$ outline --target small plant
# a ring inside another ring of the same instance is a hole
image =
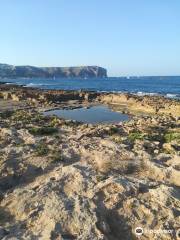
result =
[[[35,113],[37,114],[33,115],[33,119],[31,119],[35,122],[39,122],[43,120],[44,120],[44,116],[42,114],[38,113]]]
[[[117,131],[119,131],[117,127],[111,127],[108,132],[109,135],[113,135],[117,133],[119,132]]]
[[[151,134],[153,135],[149,134],[148,133],[147,139],[150,141],[157,141],[162,142],[163,140],[163,135],[161,134]]]
[[[0,112],[0,116],[3,120],[4,119],[10,118],[13,114],[13,112],[11,111],[7,110],[5,111],[1,113]]]
[[[49,150],[45,143],[39,143],[36,148],[36,153],[38,156],[42,156],[48,154]]]
[[[61,152],[55,152],[52,156],[52,160],[54,163],[61,162],[65,159],[64,158]]]
[[[107,177],[104,175],[97,175],[96,178],[97,182],[100,182],[106,180]]]
[[[14,112],[11,118],[13,121],[18,122],[23,122],[24,124],[28,124],[34,122],[38,122],[42,120],[43,118],[43,116],[37,112],[31,112],[23,110],[18,110]]]
[[[132,142],[134,142],[136,140],[144,140],[145,136],[143,133],[139,132],[133,132],[128,135],[128,139]]]
[[[164,136],[164,140],[167,144],[168,143],[175,140],[179,142],[180,142],[180,133],[176,132],[168,132],[170,133],[166,133]]]
[[[51,135],[58,132],[58,129],[53,127],[46,126],[44,127],[34,127],[30,129],[29,130],[29,131],[31,134],[36,136],[37,135]]]
[[[129,163],[126,168],[125,174],[126,173],[127,174],[132,174],[138,171],[138,165],[134,163]]]
[[[60,120],[56,117],[55,117],[51,120],[50,125],[50,126],[55,127],[60,123]]]
[[[15,111],[13,115],[12,116],[12,120],[16,122],[19,122],[30,123],[31,119],[30,113],[23,110],[18,110],[20,111]]]
[[[115,143],[119,144],[117,143],[122,143],[123,142],[123,138],[119,135],[114,135],[113,137],[112,135],[112,139]]]

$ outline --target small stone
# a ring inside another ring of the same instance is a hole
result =
[[[158,148],[157,150],[156,148],[154,151],[154,154],[158,154],[159,152]]]

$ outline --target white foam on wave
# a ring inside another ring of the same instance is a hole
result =
[[[35,83],[29,83],[24,86],[26,87],[35,87],[48,86],[49,85],[49,86],[53,84],[47,84]]]
[[[28,83],[30,84],[26,84],[27,87],[32,86],[41,86],[45,84],[32,83]]]
[[[173,94],[167,93],[166,96],[168,98],[176,99],[180,98],[180,96],[176,95],[178,94]]]
[[[151,93],[147,92],[142,92],[140,91],[136,93],[138,96],[143,96],[147,95],[150,96],[154,96],[159,95],[159,93],[149,92]]]
[[[25,85],[26,87],[39,86],[48,86],[57,85],[59,84],[45,83],[29,83]]]
[[[163,94],[151,92],[151,93],[146,92],[142,92],[140,91],[136,93],[136,95],[141,96],[146,96],[144,95],[153,96],[163,96],[167,98],[176,99],[180,99],[180,95],[168,93],[167,94]]]
[[[38,85],[32,84],[27,84],[23,87],[36,87]]]

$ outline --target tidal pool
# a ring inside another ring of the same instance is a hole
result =
[[[48,115],[57,115],[57,116],[65,119],[74,120],[85,123],[93,123],[91,124],[100,123],[116,123],[129,120],[129,116],[127,114],[123,114],[118,112],[113,111],[109,108],[107,106],[101,105],[97,105],[99,106],[93,106],[88,108],[82,107],[83,108],[69,109],[59,109],[47,111],[43,114]]]

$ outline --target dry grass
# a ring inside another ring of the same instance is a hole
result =
[[[127,156],[120,156],[118,159],[112,158],[109,156],[105,156],[102,158],[96,158],[96,160],[97,170],[102,173],[108,173],[112,171],[117,172],[121,174],[133,174],[138,171],[139,171],[140,165],[140,164],[139,160],[135,158],[133,159]]]

